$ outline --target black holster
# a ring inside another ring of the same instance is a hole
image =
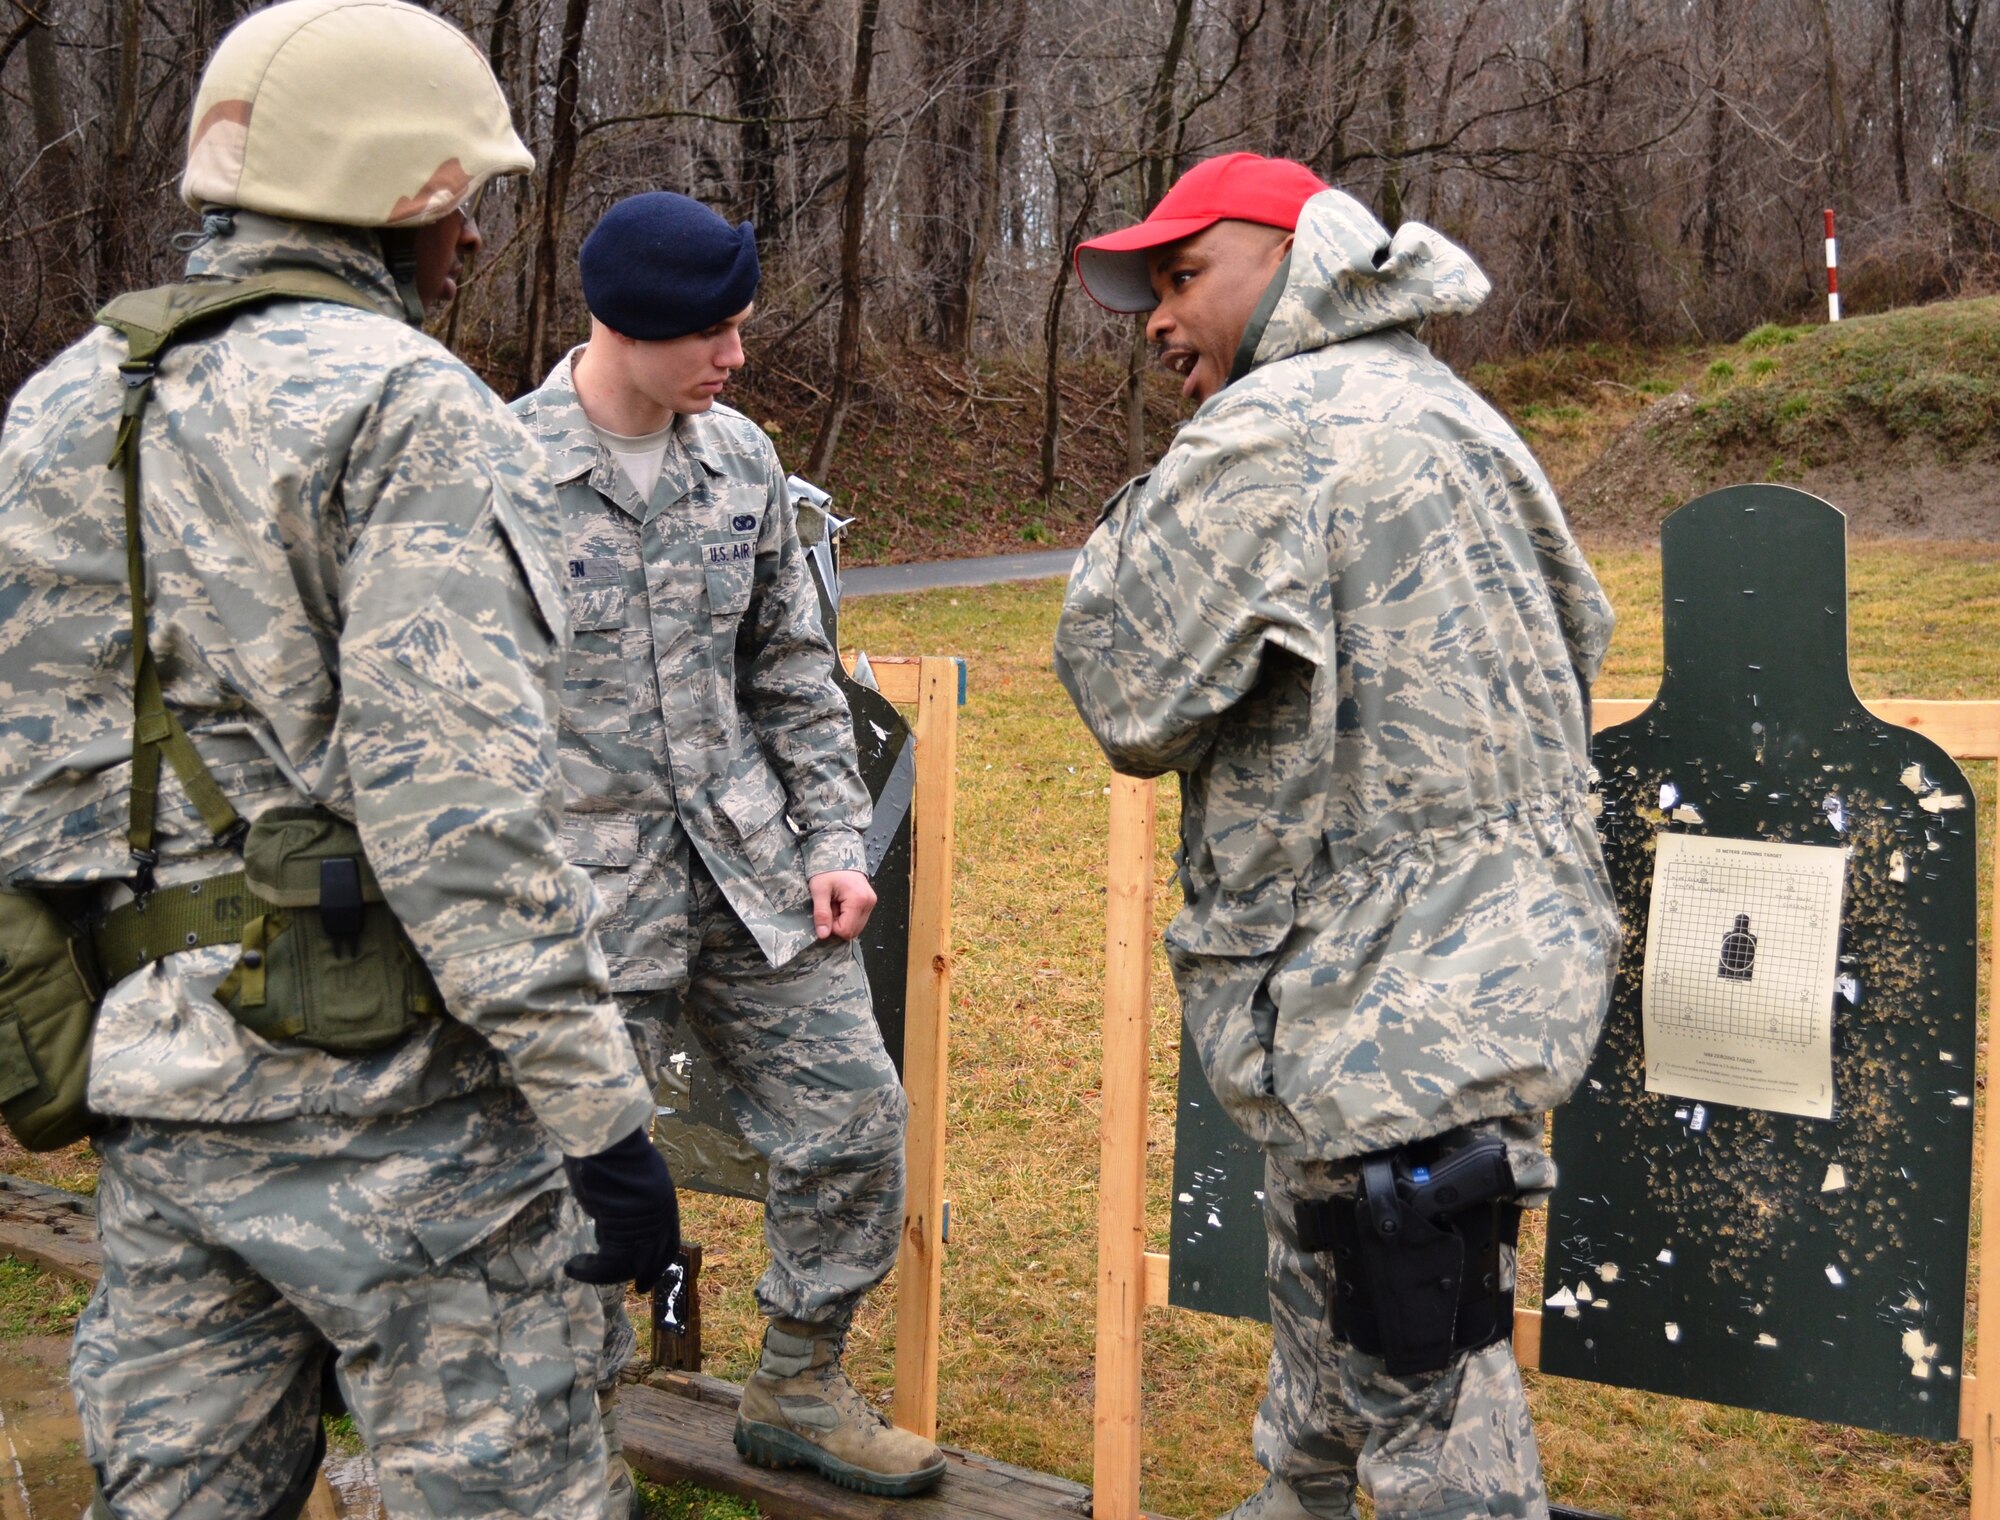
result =
[[[1329,1200],[1300,1205],[1296,1219],[1302,1249],[1333,1254],[1332,1330],[1335,1339],[1381,1359],[1392,1377],[1440,1371],[1460,1354],[1484,1348],[1512,1336],[1513,1285],[1502,1287],[1501,1248],[1516,1245],[1521,1208],[1503,1141],[1488,1134],[1422,1163],[1411,1146],[1374,1154],[1362,1161],[1360,1196],[1354,1200]]]

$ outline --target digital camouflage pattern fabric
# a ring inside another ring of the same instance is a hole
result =
[[[369,1447],[387,1512],[414,1520],[496,1520],[502,1516],[626,1520],[607,1508],[606,1457],[593,1390],[604,1324],[596,1290],[567,1279],[562,1262],[589,1243],[588,1227],[555,1176],[524,1205],[507,1183],[545,1144],[517,1092],[493,1087],[403,1115],[363,1121],[314,1115],[225,1128],[131,1123],[105,1138],[98,1204],[105,1275],[79,1322],[72,1368],[88,1455],[118,1520],[265,1520],[312,1445],[320,1417],[321,1362],[330,1344],[342,1395]]]
[[[582,412],[566,358],[516,410],[548,451],[563,510],[567,591],[574,636],[563,694],[562,761],[570,792],[564,842],[597,884],[614,989],[654,1076],[675,1063],[674,1040],[699,1039],[725,1082],[740,1131],[767,1163],[766,1236],[772,1255],[756,1294],[766,1316],[842,1325],[894,1262],[901,1228],[906,1101],[875,1022],[866,979],[851,943],[814,940],[807,878],[826,871],[863,869],[860,839],[871,815],[852,734],[775,450],[759,428],[725,405],[679,419],[654,492],[644,502]],[[605,1356],[609,1378],[630,1352],[619,1309]]]
[[[453,1095],[513,1082],[563,1151],[592,1154],[648,1121],[652,1103],[607,990],[604,958],[587,931],[593,901],[586,876],[564,860],[554,716],[566,603],[555,571],[560,545],[542,456],[486,388],[437,343],[403,324],[396,287],[368,235],[238,213],[233,230],[193,254],[190,275],[235,276],[285,264],[332,270],[380,301],[381,315],[330,303],[278,302],[191,337],[165,356],[139,445],[153,647],[174,709],[231,801],[247,818],[304,793],[356,824],[386,898],[436,978],[452,1014],[393,1049],[357,1060],[260,1040],[228,1017],[190,956],[171,957],[146,975],[147,997],[111,999],[97,1025],[89,1100],[105,1115],[188,1123],[244,1125],[312,1113],[360,1118],[402,1113]],[[113,883],[129,873],[125,836],[132,717],[131,660],[120,476],[106,468],[119,415],[123,339],[97,328],[30,381],[13,401],[0,447],[0,871],[13,883]],[[174,783],[162,791],[160,881],[168,885],[234,869]],[[511,1185],[532,1192],[557,1155],[540,1146]]]
[[[573,634],[562,698],[562,766],[570,801],[565,833],[574,859],[589,868],[607,907],[602,931],[617,991],[675,988],[687,974],[690,902],[682,839],[688,840],[773,967],[814,943],[807,878],[824,872],[863,869],[861,838],[871,812],[856,760],[848,709],[832,677],[832,660],[774,448],[756,424],[723,404],[679,420],[650,500],[641,501],[578,403],[566,356],[538,390],[514,403],[517,414],[547,450],[566,528],[562,563]]]
[[[1421,225],[1390,235],[1351,197],[1329,190],[1306,203],[1283,287],[1253,343],[1254,364],[1192,415],[1155,471],[1115,496],[1074,571],[1056,637],[1056,670],[1116,769],[1133,774],[1182,773],[1182,909],[1166,934],[1189,1028],[1217,1097],[1249,1135],[1290,1161],[1337,1161],[1486,1119],[1543,1112],[1580,1081],[1606,1009],[1620,931],[1587,803],[1587,693],[1607,646],[1613,617],[1537,464],[1501,418],[1427,351],[1411,330],[1426,316],[1475,308],[1488,285],[1466,254]]]
[[[682,992],[631,999],[627,1011],[671,1042],[691,1036],[701,1042],[723,1082],[738,1129],[767,1165],[765,1237],[771,1260],[755,1287],[756,1301],[765,1317],[845,1327],[861,1299],[888,1274],[898,1251],[905,1195],[904,1146],[908,1103],[882,1041],[856,946],[836,939],[819,942],[779,968],[770,968],[704,869],[694,873],[696,947],[691,980]]]

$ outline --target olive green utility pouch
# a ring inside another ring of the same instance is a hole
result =
[[[91,1040],[102,987],[89,946],[41,896],[0,887],[0,1116],[21,1145],[32,1152],[58,1149],[97,1132],[103,1125],[86,1107]]]
[[[295,1040],[340,1054],[361,1054],[393,1044],[443,1007],[434,984],[388,908],[364,861],[355,829],[316,808],[283,809],[246,828],[165,701],[150,645],[140,506],[138,441],[159,361],[180,336],[273,300],[325,301],[372,310],[375,303],[335,273],[310,269],[281,269],[235,281],[175,285],[118,297],[96,319],[125,336],[129,358],[119,366],[121,420],[108,465],[122,474],[128,585],[132,618],[134,721],[128,828],[134,901],[111,910],[80,936],[42,896],[0,887],[0,1120],[32,1152],[58,1148],[103,1129],[85,1103],[94,1023],[104,987],[172,953],[216,944],[240,944],[239,961],[217,994],[242,1024],[274,1040]],[[155,818],[163,760],[171,767],[217,845],[246,846],[246,871],[156,889]]]
[[[271,809],[251,822],[243,842],[244,876],[256,911],[243,922],[238,963],[215,994],[238,1022],[271,1041],[292,1041],[340,1055],[364,1055],[393,1046],[444,1009],[443,999],[424,964],[386,903],[353,825],[322,809],[299,806]]]

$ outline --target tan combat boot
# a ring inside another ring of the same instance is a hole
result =
[[[774,1320],[767,1327],[760,1364],[745,1385],[734,1435],[736,1450],[751,1463],[770,1468],[806,1465],[839,1485],[867,1494],[889,1497],[909,1496],[934,1486],[945,1470],[945,1460],[933,1442],[894,1427],[863,1400],[838,1364],[845,1332],[789,1320]]]
[[[1218,1520],[1356,1520],[1357,1512],[1349,1498],[1314,1500],[1311,1506],[1288,1484],[1275,1477],[1269,1479],[1261,1490]]]

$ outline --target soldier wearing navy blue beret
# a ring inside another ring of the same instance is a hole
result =
[[[838,1360],[855,1307],[892,1267],[901,1233],[907,1103],[879,1032],[855,941],[875,904],[861,849],[871,808],[776,451],[760,427],[717,399],[738,367],[760,275],[754,233],[685,196],[658,190],[617,202],[584,241],[579,265],[591,336],[514,408],[548,451],[564,517],[566,581],[573,633],[562,702],[561,759],[570,796],[566,845],[597,885],[612,982],[644,1062],[657,1076],[663,1031],[683,1020],[727,1082],[738,1127],[766,1160],[769,1264],[756,1289],[768,1325],[761,1361],[746,1387],[735,1437],[740,1452],[761,1465],[806,1465],[863,1492],[895,1496],[930,1488],[945,1466],[932,1442],[887,1425],[851,1386]],[[615,1292],[601,1386],[608,1394],[635,1341]]]

